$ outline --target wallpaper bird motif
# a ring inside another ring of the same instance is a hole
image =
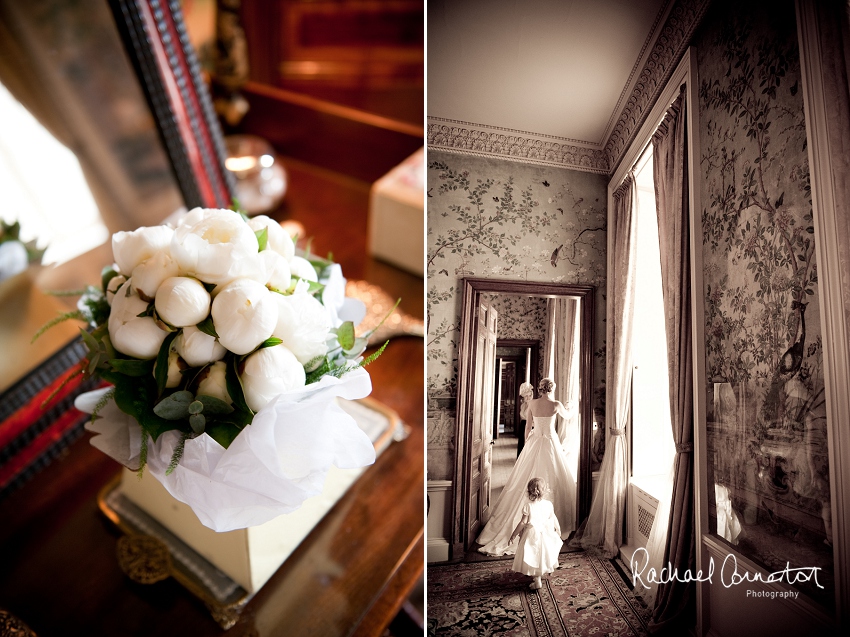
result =
[[[788,545],[813,547],[806,560],[824,559],[830,565],[829,473],[817,270],[805,126],[793,2],[743,8],[728,2],[716,8],[696,43],[700,75],[699,110],[706,366],[708,386],[709,479],[730,490],[732,505],[744,524],[743,551],[761,562],[794,560]],[[766,527],[775,540],[764,541]]]
[[[429,150],[427,264],[428,286],[428,479],[451,479],[457,379],[457,357],[461,303],[460,278],[470,277],[584,284],[596,286],[594,335],[596,407],[604,401],[604,304],[607,232],[607,177],[603,175]]]

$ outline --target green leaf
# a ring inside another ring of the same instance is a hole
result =
[[[200,414],[193,414],[189,416],[189,422],[192,429],[194,433],[199,434],[203,433],[206,425],[206,419],[204,415],[199,413]]]
[[[270,337],[259,346],[258,349],[261,349],[278,345],[284,341],[276,337]]]
[[[196,326],[199,330],[208,335],[218,338],[218,335],[215,330],[212,317],[208,316],[205,320],[197,324]]]
[[[157,399],[156,384],[152,375],[144,377],[130,377],[112,370],[100,369],[98,375],[115,386],[115,403],[123,412],[134,417],[142,428],[155,440],[165,431],[180,429],[180,424],[160,417],[154,412],[153,407]]]
[[[193,402],[194,398],[191,392],[183,390],[184,391],[178,391],[168,396],[158,403],[156,405],[153,410],[156,415],[168,420],[178,420],[186,418],[189,414],[189,405]]]
[[[233,407],[221,399],[207,395],[198,395],[195,399],[203,404],[203,413],[209,416],[228,414],[234,412]]]
[[[340,325],[337,331],[338,340],[343,350],[351,349],[354,345],[356,340],[355,335],[354,324],[350,321],[346,321]]]
[[[80,328],[80,333],[83,341],[89,350],[89,354],[93,356],[102,350],[99,341],[90,333],[84,328]]]
[[[205,433],[226,449],[239,434],[246,425],[230,421],[225,421],[217,420],[208,424],[205,430]]]
[[[44,333],[49,329],[58,324],[67,320],[72,319],[80,320],[85,322],[86,318],[80,310],[76,310],[61,314],[45,323],[36,333],[31,340],[32,344]]]
[[[188,405],[188,414],[193,415],[201,414],[204,410],[204,405],[201,401],[195,400]]]
[[[179,332],[172,332],[166,336],[161,346],[157,356],[154,371],[157,393],[157,397],[160,397],[164,391],[168,375],[168,362],[170,347]]]
[[[168,467],[166,471],[166,475],[170,475],[177,467],[184,453],[185,443],[189,436],[189,434],[184,432],[174,450]]]
[[[355,340],[351,348],[345,349],[343,351],[344,356],[349,359],[355,358],[361,355],[365,350],[368,345],[367,339],[362,337],[355,338]]]
[[[102,290],[103,294],[106,294],[109,282],[116,276],[120,274],[111,266],[106,266],[102,269],[101,276]]]
[[[360,367],[364,367],[373,362],[383,353],[389,342],[390,341],[386,341],[378,350],[362,361],[359,364]]]
[[[257,238],[260,252],[264,251],[266,249],[268,242],[268,227],[264,227],[260,230],[254,232]]]
[[[133,377],[139,377],[151,374],[154,367],[154,360],[123,359],[117,358],[106,361],[117,371],[122,374]]]
[[[226,372],[225,376],[227,391],[233,401],[234,407],[236,411],[248,412],[253,416],[253,411],[248,407],[244,397],[244,393],[241,381],[238,374],[239,357],[234,356],[226,363]]]

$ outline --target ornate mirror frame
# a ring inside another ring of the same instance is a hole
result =
[[[497,293],[550,297],[571,296],[581,301],[579,369],[581,381],[580,406],[581,423],[577,488],[577,526],[587,517],[591,502],[592,481],[590,459],[593,407],[593,354],[594,286],[476,278],[464,278],[460,284],[463,289],[458,356],[458,375],[457,414],[455,429],[455,459],[451,530],[451,558],[458,559],[471,545],[475,538],[469,538],[465,521],[469,514],[468,508],[473,468],[467,456],[472,442],[471,409],[470,393],[474,387],[476,331],[476,311],[483,293]]]
[[[178,0],[109,0],[109,5],[126,52],[139,80],[187,208],[202,207],[227,208],[232,204],[234,188],[232,176],[225,168],[223,138],[206,86],[201,78],[197,58],[190,44]],[[86,350],[79,337],[54,354],[37,368],[9,388],[0,398],[0,497],[21,485],[81,435],[86,419],[72,407],[75,396],[95,387],[96,379],[83,380],[78,376],[71,378]]]
[[[234,188],[231,174],[225,169],[223,139],[207,88],[201,78],[197,57],[190,43],[178,0],[109,0],[118,30],[147,99],[188,209],[199,206],[225,209],[231,205]]]

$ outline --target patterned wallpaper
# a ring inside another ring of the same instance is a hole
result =
[[[716,3],[698,38],[702,208],[706,353],[709,408],[709,462],[716,482],[733,487],[733,505],[747,524],[770,524],[774,534],[788,534],[803,545],[806,534],[814,534],[813,545],[823,549],[826,532],[822,516],[828,516],[829,484],[821,336],[809,172],[794,7],[792,0],[760,4]],[[757,545],[751,550],[761,561],[795,559],[779,551]]]
[[[490,294],[482,294],[482,298],[489,301],[498,314],[497,333],[497,339],[515,339],[536,340],[540,344],[538,360],[538,378],[543,378],[543,366],[547,312],[547,299],[540,297],[526,297],[510,295]]]
[[[428,149],[428,244],[427,265],[428,287],[428,479],[451,479],[457,383],[457,356],[461,302],[460,278],[469,276],[504,279],[596,285],[595,367],[596,405],[600,404],[604,377],[602,355],[604,341],[607,199],[607,176],[487,158],[459,155]]]

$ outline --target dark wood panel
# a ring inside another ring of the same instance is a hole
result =
[[[292,92],[255,83],[248,83],[243,91],[251,106],[238,132],[256,134],[269,140],[282,155],[347,175],[371,183],[381,177],[423,145],[424,127],[390,119]]]

